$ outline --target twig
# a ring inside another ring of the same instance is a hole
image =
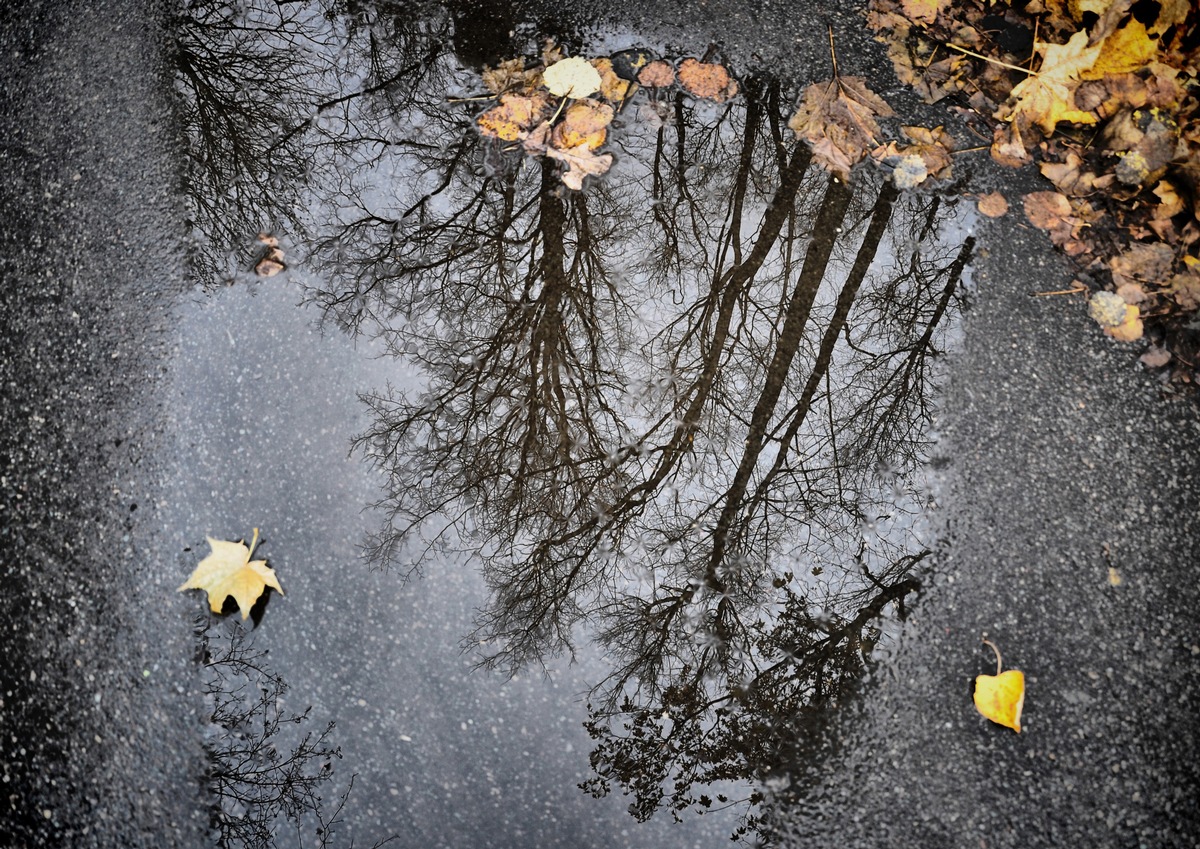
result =
[[[1036,72],[989,57],[951,43],[946,43],[947,47],[978,59],[1013,70],[1034,76],[1040,75]]]
[[[1066,295],[1087,292],[1087,287],[1079,284],[1070,289],[1038,292],[1033,293],[1034,296],[1047,296]]]

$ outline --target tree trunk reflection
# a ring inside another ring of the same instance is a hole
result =
[[[809,167],[809,149],[785,137],[787,110],[797,94],[766,75],[744,80],[744,95],[722,107],[683,97],[628,107],[616,131],[619,165],[584,192],[564,191],[553,161],[528,159],[474,133],[468,109],[444,101],[462,74],[448,50],[448,17],[412,24],[383,3],[330,25],[348,46],[324,75],[282,62],[272,70],[289,92],[312,91],[307,108],[270,118],[281,130],[270,139],[243,133],[246,154],[225,147],[227,106],[196,44],[180,52],[195,154],[193,186],[210,228],[237,203],[239,220],[281,220],[269,201],[216,190],[222,181],[256,192],[251,174],[283,174],[293,198],[305,198],[306,262],[324,276],[307,291],[332,325],[381,337],[393,355],[419,369],[422,380],[367,392],[373,423],[355,444],[383,475],[382,529],[368,544],[372,561],[407,573],[467,561],[480,568],[491,593],[472,639],[488,665],[512,671],[573,646],[582,635],[598,640],[613,666],[591,697],[592,793],[627,790],[635,816],[713,805],[708,785],[763,776],[807,715],[831,705],[861,674],[890,612],[901,617],[928,551],[919,527],[937,356],[973,244],[939,235],[954,205],[898,192],[865,172],[850,186]],[[183,31],[215,56],[221,40],[197,25]],[[329,88],[346,67],[357,68],[353,90]]]

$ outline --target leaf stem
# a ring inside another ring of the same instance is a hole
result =
[[[992,649],[996,656],[997,662],[997,670],[996,675],[999,676],[1002,668],[1000,651],[996,645],[985,637],[984,636],[982,642],[992,648]]]
[[[996,65],[1034,76],[1039,76],[1037,72],[1001,61],[948,42],[945,46],[949,48]]]
[[[255,549],[258,543],[259,535],[259,528],[253,528],[253,539],[249,549],[247,557],[248,562],[252,557]]]

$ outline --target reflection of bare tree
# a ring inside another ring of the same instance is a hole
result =
[[[464,128],[442,149],[404,154],[425,172],[424,189],[386,209],[348,188],[340,206],[358,208],[323,244],[336,284],[315,294],[334,320],[351,329],[373,329],[428,377],[419,387],[391,388],[368,396],[375,423],[358,444],[386,475],[387,524],[370,551],[379,562],[416,570],[451,551],[479,562],[493,594],[476,634],[493,649],[486,662],[511,669],[570,645],[576,624],[590,622],[616,665],[599,689],[590,727],[596,739],[594,793],[618,784],[634,794],[636,815],[706,803],[692,785],[746,777],[768,768],[780,734],[831,699],[860,674],[881,613],[916,589],[913,567],[925,554],[904,532],[906,504],[896,496],[920,462],[930,408],[930,360],[969,251],[937,248],[932,237],[947,212],[934,201],[899,197],[891,186],[857,191],[808,169],[808,151],[783,139],[778,83],[751,78],[743,102],[702,115],[682,96],[660,108],[671,119],[655,130],[628,126],[623,167],[587,193],[562,193],[550,164],[499,157]]]
[[[376,561],[408,571],[433,567],[450,554],[477,562],[493,594],[478,623],[488,663],[511,670],[569,646],[584,625],[604,643],[613,673],[597,687],[589,728],[595,739],[593,793],[619,785],[633,794],[635,815],[713,803],[693,787],[763,774],[782,739],[860,676],[885,611],[904,608],[926,548],[911,528],[932,400],[932,367],[971,245],[941,245],[939,227],[954,212],[930,198],[900,197],[890,185],[846,185],[809,168],[808,149],[784,137],[787,96],[770,77],[745,79],[744,96],[726,106],[701,106],[683,96],[624,112],[619,165],[586,192],[563,192],[552,162],[526,159],[473,133],[468,108],[446,103],[446,90],[473,86],[445,51],[445,19],[414,25],[385,4],[363,4],[345,30],[363,64],[357,88],[320,96],[315,109],[337,114],[336,132],[303,118],[272,139],[277,151],[303,137],[321,188],[310,196],[306,218],[318,222],[311,259],[326,276],[309,293],[331,324],[376,335],[421,377],[366,395],[375,422],[357,444],[385,475],[384,526],[369,548]]]
[[[327,177],[322,170],[340,160],[368,164],[375,149],[392,141],[350,123],[352,115],[360,115],[364,104],[392,105],[422,83],[448,45],[449,24],[443,15],[413,24],[407,3],[341,4],[320,0],[310,3],[278,3],[273,0],[198,0],[175,16],[177,81],[182,119],[189,138],[186,178],[201,241],[198,257],[203,279],[210,279],[222,264],[220,257],[246,247],[257,232],[279,230],[297,234],[306,228],[303,212],[306,192],[319,192]]]

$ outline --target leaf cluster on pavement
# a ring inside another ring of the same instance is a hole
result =
[[[1200,7],[1186,0],[1032,0],[1025,2],[967,0],[872,0],[868,23],[886,45],[898,77],[931,103],[945,100],[965,118],[998,163],[1017,169],[1034,163],[1050,185],[1022,200],[1025,216],[1074,261],[1078,279],[1071,291],[1109,294],[1122,301],[1119,322],[1115,301],[1106,297],[1089,309],[1106,333],[1129,342],[1141,337],[1144,329],[1157,340],[1153,362],[1172,365],[1170,378],[1194,383],[1200,339],[1200,222],[1196,201],[1200,186],[1200,33]],[[1007,205],[992,197],[984,214],[1003,215]]]

